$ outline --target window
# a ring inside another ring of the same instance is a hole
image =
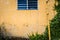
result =
[[[18,10],[35,10],[39,8],[37,8],[38,4],[37,6],[37,0],[18,0]]]

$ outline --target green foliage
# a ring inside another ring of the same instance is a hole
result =
[[[58,1],[58,5],[56,6],[55,4],[55,9],[57,13],[54,18],[50,21],[50,25],[51,33],[51,40],[60,40],[60,0],[55,0]],[[44,34],[40,35],[41,34],[35,34],[37,35],[31,34],[33,35],[29,36],[30,40],[48,40],[48,28],[46,28],[46,30]]]
[[[51,20],[50,24],[51,32],[51,36],[52,40],[59,40],[60,38],[60,0],[56,0],[58,1],[58,5],[56,6],[55,4],[55,9],[57,12],[56,16]]]
[[[46,27],[46,30],[43,35],[42,33],[41,35],[37,33],[35,35],[33,34],[29,36],[29,39],[32,40],[48,40],[48,32]]]
[[[55,9],[57,12],[57,14],[55,16],[50,22],[51,34],[51,40],[60,40],[60,0],[55,0],[58,1],[58,5],[56,6],[55,4]],[[48,36],[48,28],[46,28],[46,30],[43,35],[42,33],[41,35],[37,33],[35,35],[33,34],[29,36],[29,39],[32,40],[48,40],[49,39]],[[2,40],[3,36],[1,34],[0,36],[0,40]]]

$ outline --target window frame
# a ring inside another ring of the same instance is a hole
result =
[[[27,9],[19,9],[18,6],[19,8],[18,4],[18,0],[17,1],[17,9],[20,10],[38,10],[38,0],[36,2],[36,8],[32,9],[29,9],[29,7],[28,0],[25,1],[27,1],[26,5],[27,4],[26,8],[27,6]],[[23,7],[22,6],[22,8],[23,8]],[[31,8],[32,8],[32,7],[31,6]]]

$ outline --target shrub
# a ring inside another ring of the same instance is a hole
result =
[[[35,34],[29,35],[29,39],[32,40],[48,40],[48,31],[46,27],[46,32],[45,30],[44,34],[39,34],[37,33],[34,35]]]
[[[56,6],[55,4],[55,9],[57,13],[54,18],[50,21],[50,25],[51,35],[51,40],[60,40],[60,0],[55,0],[58,1],[58,5]],[[48,28],[46,28],[46,30],[44,34],[40,35],[41,34],[35,34],[37,35],[31,34],[33,35],[29,36],[30,40],[48,40]]]

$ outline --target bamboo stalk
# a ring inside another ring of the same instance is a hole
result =
[[[47,15],[48,27],[48,32],[49,40],[51,40],[51,35],[50,30],[50,26],[49,21],[50,23],[49,16],[49,12]]]

